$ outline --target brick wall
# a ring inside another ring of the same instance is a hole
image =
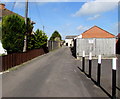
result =
[[[93,27],[83,33],[82,34],[82,38],[112,38],[116,37],[112,34],[96,26]]]

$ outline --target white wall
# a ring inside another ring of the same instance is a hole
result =
[[[0,40],[0,54],[6,53],[4,47],[3,49],[2,44]]]
[[[65,46],[67,42],[68,43],[68,47],[72,47],[70,46],[71,44],[73,48],[73,39],[65,39]]]

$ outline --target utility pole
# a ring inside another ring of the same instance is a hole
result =
[[[26,30],[24,40],[24,45],[23,52],[26,52],[27,44],[27,23],[28,11],[28,0],[26,0],[26,4],[25,13],[25,20]]]
[[[44,32],[44,24],[43,26],[43,34]]]

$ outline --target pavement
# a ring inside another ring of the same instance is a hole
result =
[[[71,53],[70,49],[67,47],[63,47],[59,49],[58,49],[47,54],[36,58],[36,59],[30,61],[25,64],[17,69],[14,70],[9,72],[10,73],[4,73],[2,76],[2,96],[5,97],[108,97],[104,92],[91,81],[91,79],[88,79],[85,74],[81,72],[78,68],[78,66],[81,66],[81,61],[74,58]],[[103,72],[108,74],[110,72],[105,71]],[[105,80],[105,82],[109,81],[103,77]],[[91,74],[93,75],[94,78],[95,76],[95,74]]]

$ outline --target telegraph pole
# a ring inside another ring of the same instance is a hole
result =
[[[28,0],[26,0],[26,4],[25,13],[25,20],[26,30],[24,40],[24,45],[23,52],[26,52],[27,46],[27,23],[28,11]]]
[[[43,34],[44,32],[44,24],[43,26]]]

